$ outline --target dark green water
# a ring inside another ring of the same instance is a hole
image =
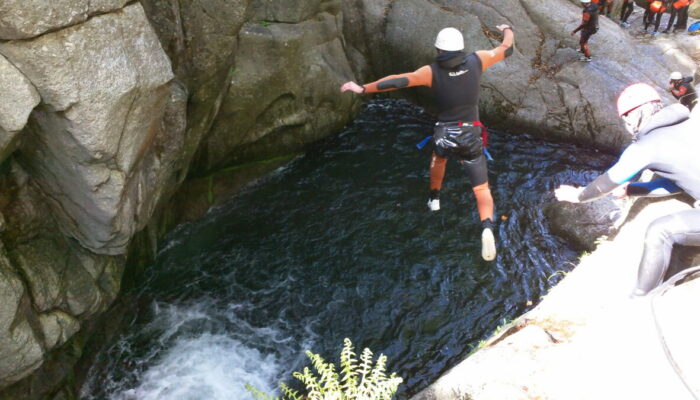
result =
[[[386,100],[369,103],[353,125],[216,209],[196,223],[181,226],[164,239],[156,261],[125,296],[136,300],[115,341],[104,344],[81,395],[91,399],[247,399],[246,382],[268,391],[306,364],[303,349],[311,349],[336,362],[344,338],[388,356],[390,369],[405,378],[398,397],[406,398],[423,388],[463,358],[505,320],[513,319],[535,304],[560,277],[557,271],[568,271],[578,255],[550,233],[542,206],[553,201],[552,189],[563,182],[587,183],[614,160],[609,156],[570,145],[549,143],[528,136],[491,132],[490,149],[496,160],[490,163],[490,180],[500,222],[497,228],[499,256],[492,264],[480,259],[480,228],[471,190],[457,164],[449,162],[439,213],[427,211],[429,149],[417,150],[415,144],[431,133],[431,127],[414,119],[430,119],[421,109],[404,102]]]

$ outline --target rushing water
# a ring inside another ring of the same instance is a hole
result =
[[[430,126],[419,121],[430,119],[422,110],[405,102],[384,100],[369,103],[354,124],[211,212],[199,222],[181,226],[165,238],[155,262],[125,295],[136,300],[115,341],[104,345],[81,393],[87,399],[250,399],[245,383],[269,392],[307,362],[302,350],[311,349],[336,363],[343,338],[349,337],[359,349],[366,347],[389,356],[388,369],[405,378],[398,397],[405,398],[416,393],[462,359],[503,321],[513,319],[534,305],[561,276],[557,271],[569,271],[577,254],[551,234],[543,214],[544,205],[554,201],[552,189],[562,182],[586,183],[611,163],[612,157],[570,145],[544,142],[528,136],[491,132],[490,178],[498,217],[498,259],[491,264],[480,260],[480,227],[473,196],[457,164],[449,162],[439,213],[426,210],[429,149],[417,150],[415,144],[432,132]]]

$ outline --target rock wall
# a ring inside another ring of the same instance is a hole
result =
[[[493,48],[501,41],[495,26],[506,22],[516,29],[515,55],[488,70],[483,79],[481,108],[484,120],[493,126],[617,149],[628,140],[612,108],[617,91],[631,82],[646,81],[662,89],[671,70],[694,73],[700,55],[697,41],[659,39],[640,44],[605,17],[592,41],[595,62],[584,64],[577,62],[577,39],[568,34],[579,22],[581,8],[566,0],[430,0],[292,0],[283,2],[271,0],[3,0],[0,9],[0,200],[0,398],[37,398],[54,393],[65,382],[93,318],[107,310],[118,293],[128,254],[152,255],[162,230],[187,218],[195,218],[219,199],[302,150],[306,145],[342,128],[358,109],[363,97],[338,93],[339,85],[348,80],[366,82],[389,74],[410,71],[433,61],[433,38],[443,26],[455,26],[464,31],[468,50]],[[430,105],[428,89],[396,92]],[[246,165],[254,166],[233,177],[229,170]]]
[[[390,74],[411,71],[432,62],[435,53],[433,41],[438,31],[445,26],[455,26],[464,32],[467,51],[492,48],[499,44],[499,36],[494,26],[505,22],[515,29],[515,48],[513,56],[489,69],[482,77],[481,115],[489,126],[505,130],[517,126],[519,130],[542,136],[596,145],[601,148],[616,150],[627,144],[629,139],[614,111],[616,96],[627,85],[634,82],[646,82],[656,86],[668,101],[674,101],[665,90],[669,73],[677,69],[688,75],[696,72],[699,58],[690,56],[688,47],[673,40],[637,41],[612,20],[600,17],[600,31],[590,40],[594,63],[578,62],[578,35],[571,37],[570,32],[580,23],[581,7],[566,1],[514,0],[478,0],[474,1],[440,0],[427,2],[418,0],[351,1],[343,7],[354,23],[344,25],[346,37],[350,43],[348,53],[358,76],[365,81]],[[426,91],[413,93],[414,98],[428,105],[423,99]],[[360,40],[374,36],[383,40]]]

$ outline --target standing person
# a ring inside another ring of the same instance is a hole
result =
[[[454,28],[445,28],[438,33],[435,43],[437,54],[434,64],[424,66],[413,72],[396,75],[391,75],[361,86],[354,82],[347,82],[341,86],[341,92],[350,91],[358,94],[382,92],[416,86],[427,86],[432,88],[436,100],[438,121],[435,126],[433,139],[435,144],[430,166],[430,193],[428,204],[429,210],[436,211],[440,209],[439,197],[448,157],[455,159],[463,166],[472,186],[482,227],[482,257],[489,262],[496,257],[495,239],[493,234],[494,224],[494,204],[488,183],[487,166],[483,151],[482,136],[485,130],[479,119],[478,104],[480,89],[479,84],[482,72],[512,54],[513,50],[513,30],[507,25],[500,25],[496,27],[505,34],[503,40],[499,46],[491,50],[482,50],[467,54],[464,50],[464,41],[461,32]]]
[[[678,12],[678,21],[674,28],[674,32],[678,30],[685,30],[687,27],[688,16],[689,6],[693,4],[694,0],[680,0],[681,5],[678,9],[677,14]]]
[[[630,25],[627,21],[629,17],[633,11],[634,7],[634,0],[623,0],[620,12],[620,25],[624,26],[625,27],[629,27]]]
[[[607,0],[604,5],[603,3],[601,6],[600,11],[601,13],[605,12],[606,17],[611,18],[612,10],[614,6],[614,0]]]
[[[698,101],[698,96],[692,83],[694,78],[690,77],[683,77],[681,73],[677,71],[673,71],[670,76],[670,85],[669,89],[675,98],[683,105],[687,107],[691,112]]]
[[[624,188],[626,195],[634,196],[663,194],[683,190],[696,200],[696,205],[700,204],[700,165],[696,151],[700,146],[700,118],[689,118],[689,111],[678,103],[662,108],[660,95],[649,85],[638,83],[625,88],[617,100],[617,112],[624,122],[627,130],[636,140],[624,150],[616,164],[585,187],[562,185],[554,191],[558,201],[576,203],[593,201],[604,196],[628,181],[645,169],[649,169],[662,178],[651,182],[641,183],[631,183]],[[637,283],[633,295],[641,297],[661,283],[668,268],[673,244],[700,246],[700,207],[689,210],[677,212],[657,219],[650,224],[646,231],[643,254],[638,271]]]
[[[580,0],[583,6],[582,21],[580,25],[571,32],[572,37],[580,30],[581,31],[580,42],[579,42],[582,55],[579,59],[581,61],[588,62],[592,61],[592,59],[588,43],[590,37],[598,31],[598,7],[595,3],[591,3],[591,0]]]
[[[661,18],[666,9],[666,5],[665,1],[660,0],[656,0],[649,3],[648,12],[648,18],[645,12],[644,27],[644,32],[648,33],[648,27],[654,22],[654,30],[651,35],[656,35],[659,33],[658,30],[660,24]]]

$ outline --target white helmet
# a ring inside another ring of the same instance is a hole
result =
[[[661,98],[655,89],[649,85],[644,83],[635,83],[624,89],[620,94],[617,100],[617,108],[618,116],[622,116],[645,103],[654,102],[661,102]]]
[[[649,85],[644,83],[637,83],[629,86],[622,91],[617,100],[617,110],[618,114],[622,119],[628,132],[635,137],[647,123],[653,115],[661,109],[661,99],[656,90]]]
[[[670,74],[670,80],[680,80],[682,79],[682,75],[680,72],[676,71],[675,71]]]
[[[591,0],[580,0],[581,3],[587,4],[591,2]]]
[[[464,49],[464,42],[463,37],[460,31],[452,27],[448,27],[441,30],[438,34],[435,43],[435,47],[441,50],[448,51],[458,51]]]

